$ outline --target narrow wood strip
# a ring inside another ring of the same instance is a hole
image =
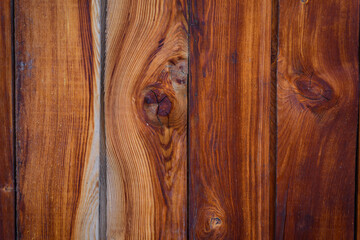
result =
[[[190,239],[267,239],[272,231],[271,210],[274,206],[271,199],[270,148],[270,90],[271,68],[271,1],[265,0],[228,0],[222,1],[211,0],[207,1],[192,1],[191,8],[190,69],[190,150]]]
[[[104,92],[105,74],[106,44],[106,28],[107,8],[107,4],[108,0],[100,0],[100,50],[100,89],[100,128],[100,151],[99,190],[99,239],[103,240],[107,239],[106,235],[107,229],[107,170],[106,147],[105,124],[105,115],[104,100],[105,94]]]
[[[278,50],[279,12],[279,0],[272,0],[272,7],[271,30],[271,76],[270,99],[270,177],[271,181],[270,190],[270,203],[273,207],[270,207],[270,216],[271,226],[270,232],[269,239],[275,239],[276,225],[276,172],[277,150],[277,66]]]
[[[108,1],[107,14],[107,41],[105,83],[105,116],[107,155],[107,223],[107,237],[111,239],[185,239],[187,234],[186,214],[187,210],[186,197],[186,179],[187,161],[186,154],[187,84],[187,7],[183,1],[173,0],[125,0],[123,1]]]
[[[277,176],[277,220],[276,239],[350,239],[354,238],[355,174],[356,144],[358,110],[359,60],[358,62],[359,30],[359,0],[280,0],[278,76],[278,153]]]
[[[15,212],[14,161],[14,147],[13,108],[13,86],[12,45],[12,31],[11,0],[2,0],[0,3],[0,126],[1,124],[0,131],[0,239],[15,239],[16,234],[15,223]]]
[[[56,0],[52,1],[38,0],[31,1],[23,0],[15,0],[15,44],[16,66],[16,119],[17,159],[19,238],[24,239],[98,239],[99,205],[98,179],[99,175],[99,91],[100,87],[99,56],[99,8],[97,0]]]

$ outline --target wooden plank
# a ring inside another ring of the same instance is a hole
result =
[[[277,206],[276,239],[354,239],[355,173],[356,145],[358,106],[359,63],[358,59],[359,0],[343,0],[280,0],[279,13],[279,39],[278,78],[278,142],[277,175]]]
[[[99,52],[99,8],[97,0],[89,1],[56,0],[52,1],[42,0],[15,0],[16,102],[17,173],[18,185],[18,221],[19,239],[98,239],[99,206],[98,198],[99,156],[99,95],[100,91]]]
[[[187,232],[186,215],[187,210],[186,183],[187,164],[186,137],[187,102],[187,7],[183,1],[173,0],[129,0],[117,1],[108,1],[107,12],[107,36],[105,82],[105,117],[107,152],[107,239],[179,239],[185,239]]]
[[[13,153],[14,149],[13,116],[13,100],[12,87],[13,83],[12,52],[12,31],[11,0],[0,1],[0,80],[0,125],[0,178],[0,239],[15,239],[15,202],[14,179],[14,158]]]
[[[263,0],[230,0],[222,1],[211,0],[207,1],[192,1],[190,13],[191,24],[190,35],[190,127],[190,199],[190,239],[264,239],[269,238],[272,226],[270,213],[273,206],[271,202],[270,153],[270,87],[271,55],[271,1]]]
[[[278,36],[279,4],[279,0],[272,0],[272,7],[271,30],[271,76],[270,99],[270,182],[271,180],[270,189],[270,203],[273,207],[270,207],[270,213],[272,226],[270,229],[269,239],[275,239],[276,217],[276,168],[277,146],[277,69],[278,47]]]

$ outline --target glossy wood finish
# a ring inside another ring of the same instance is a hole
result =
[[[12,54],[12,31],[11,0],[2,0],[0,3],[0,239],[15,239],[15,208],[14,163],[13,120],[13,102],[12,87],[13,83]]]
[[[279,33],[278,82],[278,141],[277,164],[277,206],[276,239],[350,239],[354,238],[355,174],[356,147],[358,112],[358,96],[359,74],[358,63],[359,0],[353,0],[315,0],[280,0],[279,9]]]
[[[279,4],[278,0],[272,0],[271,13],[272,17],[271,18],[271,65],[270,98],[270,169],[269,181],[270,187],[270,228],[269,239],[274,239],[275,235],[276,215],[276,168],[277,146],[277,68],[278,46],[278,22]]]
[[[191,21],[190,42],[190,145],[190,223],[189,230],[191,239],[268,239],[272,225],[270,194],[270,111],[271,29],[271,1],[263,0],[232,0],[222,1],[210,0],[208,1],[192,1],[190,16]]]
[[[187,232],[186,220],[187,216],[186,178],[187,170],[186,132],[187,108],[187,20],[187,7],[184,2],[175,0],[127,0],[121,1],[109,0],[107,8],[107,27],[105,85],[105,123],[107,154],[107,239],[185,239]]]
[[[36,0],[32,1],[22,0],[15,0],[15,46],[16,68],[16,105],[17,173],[18,193],[17,197],[18,211],[18,238],[23,239],[98,239],[99,206],[98,197],[99,157],[99,94],[100,90],[99,53],[99,9],[97,0],[87,1],[58,0],[54,1]]]
[[[360,185],[358,152],[359,138],[359,0],[209,0],[205,1],[169,0],[2,0],[0,6],[0,239],[302,239],[360,239],[360,191],[354,188]]]

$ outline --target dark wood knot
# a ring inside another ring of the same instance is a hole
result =
[[[157,90],[151,90],[145,95],[144,102],[146,104],[153,104],[157,105],[156,108],[156,114],[160,116],[167,116],[170,114],[172,106],[172,104],[169,98],[165,93],[161,93]]]
[[[180,58],[170,60],[165,64],[165,68],[160,71],[157,76],[152,78],[152,80],[156,80],[143,88],[137,102],[137,108],[143,110],[141,116],[144,123],[148,125],[150,124],[157,129],[168,128],[181,129],[186,126],[186,106],[187,97],[186,99],[187,89],[187,61]]]
[[[165,93],[157,89],[150,89],[145,93],[143,105],[144,110],[147,122],[149,122],[155,126],[159,126],[163,125],[163,123],[162,118],[167,117],[171,114],[172,108],[172,103],[168,95]]]
[[[335,105],[337,101],[335,96],[334,91],[330,84],[324,80],[313,74],[309,75],[302,75],[295,79],[294,84],[296,88],[297,97],[301,105],[309,109],[313,112],[317,112],[318,113],[329,109]]]
[[[214,229],[220,226],[222,223],[221,219],[217,217],[213,217],[209,220],[211,221],[209,223],[210,229]]]

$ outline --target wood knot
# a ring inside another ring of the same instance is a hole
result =
[[[212,217],[211,219],[210,217],[209,225],[210,229],[214,229],[220,226],[222,223],[221,219],[217,217]]]
[[[5,186],[0,188],[2,192],[9,193],[9,192],[13,192],[14,188],[10,186]]]
[[[305,107],[309,109],[313,112],[317,112],[318,113],[329,109],[335,105],[337,101],[334,92],[333,88],[324,80],[320,78],[313,74],[309,75],[302,75],[295,79],[294,84],[296,88],[297,97],[299,102]]]
[[[158,89],[151,89],[146,92],[146,93],[144,97],[144,110],[148,121],[154,125],[159,126],[157,125],[162,125],[163,123],[160,118],[163,117],[167,117],[170,115],[172,108],[172,103],[169,97],[166,93],[162,92]]]
[[[226,218],[225,212],[220,206],[217,201],[215,205],[211,204],[206,206],[201,207],[198,211],[197,230],[196,235],[201,239],[224,239],[227,233]]]
[[[148,127],[150,125],[157,130],[164,129],[176,129],[178,130],[186,128],[187,98],[187,61],[180,58],[174,58],[166,62],[163,69],[159,68],[157,72],[151,76],[151,82],[143,87],[138,97],[139,101],[136,101],[136,107],[141,114],[141,118]]]

